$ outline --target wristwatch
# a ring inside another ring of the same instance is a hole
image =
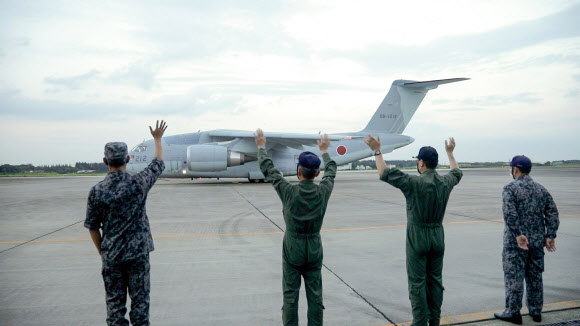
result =
[[[374,156],[381,155],[382,154],[380,150],[378,150],[374,152]]]

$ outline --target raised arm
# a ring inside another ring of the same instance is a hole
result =
[[[386,182],[395,187],[398,188],[405,194],[411,189],[410,185],[414,182],[412,178],[420,178],[415,176],[412,177],[406,173],[404,173],[398,169],[395,168],[391,169],[387,169],[387,166],[380,151],[381,146],[380,143],[380,136],[376,139],[369,134],[365,138],[365,142],[374,152],[377,170],[379,174],[379,180]],[[385,170],[388,172],[385,175]]]
[[[325,166],[324,174],[320,186],[329,196],[332,191],[334,183],[334,178],[336,177],[337,169],[337,165],[335,161],[331,159],[328,153],[328,148],[330,144],[330,140],[327,134],[323,134],[320,140],[317,140],[318,147],[322,155]]]
[[[166,123],[162,120],[160,124],[158,119],[157,121],[155,130],[153,130],[151,126],[149,127],[155,142],[155,152],[154,156],[159,159],[163,161],[163,149],[161,139],[167,127]]]
[[[381,147],[380,140],[380,136],[376,139],[369,134],[369,135],[365,136],[365,142],[369,147],[375,154],[376,167],[380,177],[382,176],[384,171],[387,167],[387,166],[380,151]]]
[[[269,182],[270,182],[277,192],[282,201],[285,202],[288,198],[291,185],[282,175],[279,170],[275,167],[271,158],[268,154],[266,148],[266,137],[261,129],[257,129],[255,135],[255,142],[258,149],[258,156],[259,166],[261,171]]]
[[[450,169],[459,169],[459,167],[454,157],[453,152],[453,151],[455,147],[455,141],[453,137],[452,136],[449,140],[449,144],[446,139],[445,142],[445,148],[449,159],[450,165]]]

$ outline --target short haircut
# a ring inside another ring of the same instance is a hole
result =
[[[108,162],[108,166],[115,168],[118,168],[124,166],[126,163],[126,158],[121,158],[123,159],[116,159],[109,161]]]
[[[526,174],[526,175],[530,173],[531,169],[530,167],[530,169],[526,169],[522,167],[512,166],[513,167],[514,167],[520,171],[520,173],[525,174]]]
[[[438,163],[438,161],[434,161],[428,160],[430,161],[423,160],[425,164],[428,169],[435,169],[437,167]]]
[[[301,169],[303,177],[306,179],[311,180],[315,178],[317,173],[318,169],[312,169],[301,166],[302,169]]]

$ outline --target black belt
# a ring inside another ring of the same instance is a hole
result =
[[[416,226],[424,228],[436,228],[444,226],[441,224],[443,223],[423,223],[411,222],[410,224],[414,226]]]
[[[284,231],[289,235],[295,238],[303,238],[301,239],[310,238],[315,238],[320,236],[320,234],[319,232],[313,233],[299,233],[292,231],[288,230]]]

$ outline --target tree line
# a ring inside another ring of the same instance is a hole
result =
[[[73,166],[64,164],[35,166],[31,164],[12,165],[8,164],[0,165],[0,174],[21,174],[33,172],[44,172],[62,174],[69,174],[84,170],[93,170],[97,173],[108,173],[108,167],[102,162],[98,163],[78,162]],[[460,167],[497,167],[507,164],[504,162],[475,162],[473,163],[459,162]],[[416,160],[388,160],[386,165],[393,165],[400,168],[412,167],[416,167]],[[559,161],[540,163],[532,163],[536,166],[557,166],[561,165],[565,166],[571,164],[580,165],[580,160],[565,160]],[[360,166],[376,169],[376,165],[375,160],[363,160],[352,163],[352,168],[355,169]]]
[[[458,162],[460,168],[468,167],[475,168],[479,168],[500,167],[505,166],[508,162]],[[563,160],[561,161],[556,161],[541,163],[534,162],[532,166],[561,166],[576,165],[580,165],[580,160]],[[386,164],[390,166],[395,166],[399,168],[403,168],[416,167],[416,160],[385,160]],[[352,163],[352,168],[355,169],[359,166],[373,168],[371,169],[376,169],[376,164],[375,160],[362,160]]]
[[[99,163],[77,162],[74,166],[65,164],[47,165],[41,165],[37,166],[30,164],[12,165],[8,164],[0,165],[0,174],[21,174],[33,172],[44,172],[61,174],[65,174],[76,173],[82,170],[94,170],[95,173],[108,172],[108,168],[103,162]]]

